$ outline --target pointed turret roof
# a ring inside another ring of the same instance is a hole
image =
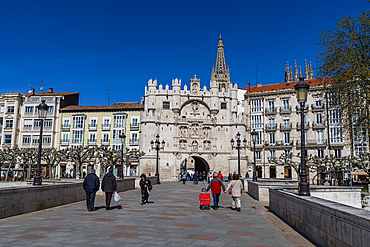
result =
[[[224,43],[223,45],[221,34],[219,37],[217,55],[216,60],[216,64],[212,69],[211,77],[211,81],[217,80],[216,81],[218,82],[220,89],[224,87],[227,92],[230,82],[230,76],[229,69],[226,65],[226,62],[224,52]]]

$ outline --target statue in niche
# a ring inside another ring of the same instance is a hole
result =
[[[182,150],[186,150],[186,146],[187,142],[184,140],[180,140],[180,149]]]
[[[187,128],[185,127],[181,127],[180,132],[181,136],[186,137],[187,135]]]
[[[211,143],[209,141],[205,141],[204,144],[204,150],[210,150],[211,148]]]
[[[197,83],[193,83],[191,89],[192,87],[192,93],[195,94],[198,92],[198,88],[196,87],[198,86]]]
[[[208,128],[204,128],[203,130],[203,134],[204,138],[207,138],[209,135],[209,129]]]
[[[192,128],[192,135],[198,135],[198,125],[194,125],[196,124],[192,125],[191,130]]]
[[[192,151],[194,152],[198,151],[198,142],[197,141],[193,141],[192,144]]]

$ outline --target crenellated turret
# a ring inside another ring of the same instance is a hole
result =
[[[151,78],[148,82],[148,110],[154,111],[156,108],[156,98],[157,84],[157,80],[153,80]]]
[[[181,102],[180,98],[181,84],[181,78],[180,80],[176,78],[172,80],[172,88],[173,92],[172,103],[172,110],[176,113],[178,113],[180,110],[180,106]]]

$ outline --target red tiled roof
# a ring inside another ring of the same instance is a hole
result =
[[[109,110],[123,110],[144,109],[144,105],[137,102],[131,102],[129,103],[116,103],[112,105],[90,105],[86,106],[70,105],[59,110],[62,111],[90,111]]]
[[[26,94],[26,97],[35,96],[61,96],[70,95],[79,94],[79,92],[44,92],[42,93],[33,93],[35,94],[30,93]]]
[[[273,91],[284,90],[295,89],[293,88],[299,81],[296,82],[286,83],[279,83],[275,84],[263,85],[259,87],[250,87],[250,90],[246,92],[248,93],[253,93],[264,92]],[[323,86],[324,84],[324,79],[311,79],[309,80],[304,80],[311,86],[309,87]]]

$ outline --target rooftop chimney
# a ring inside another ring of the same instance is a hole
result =
[[[250,83],[247,83],[247,91],[250,91]]]
[[[53,93],[53,88],[49,88],[49,93]]]
[[[33,87],[31,90],[31,95],[34,95],[35,93],[35,89]]]

